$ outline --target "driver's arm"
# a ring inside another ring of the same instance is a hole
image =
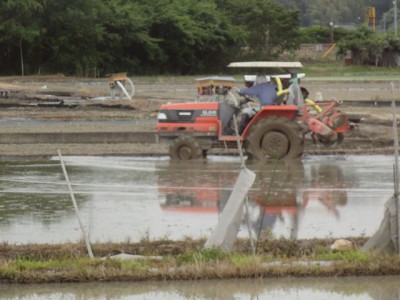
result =
[[[257,85],[251,86],[253,87],[243,89],[239,89],[238,93],[242,95],[246,95],[252,97],[259,97],[260,92],[259,90],[259,86]]]
[[[253,100],[247,97],[245,97],[245,98],[240,100],[240,105],[243,105],[249,102],[252,102]]]
[[[246,98],[240,100],[239,103],[240,106],[245,104],[249,102],[253,102],[253,100],[247,97],[244,97]],[[237,92],[239,95],[244,96],[245,94],[241,92],[242,90],[236,87],[234,87],[233,90]],[[248,89],[243,89],[246,90]]]

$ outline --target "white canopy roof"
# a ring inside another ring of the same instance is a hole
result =
[[[273,78],[278,77],[283,79],[284,78],[291,78],[291,74],[279,74],[275,75],[265,75],[268,82],[269,80],[270,82],[270,78]],[[254,82],[257,76],[258,75],[244,75],[244,77],[245,81]],[[298,73],[297,76],[297,78],[301,78],[305,77],[305,73]]]
[[[207,77],[197,78],[194,80],[199,81],[206,81],[210,80],[223,81],[229,81],[234,82],[236,81],[235,78],[228,76],[209,76],[211,77]]]
[[[304,66],[299,62],[290,62],[270,61],[254,61],[250,62],[233,62],[228,65],[228,67],[247,68],[301,68]]]

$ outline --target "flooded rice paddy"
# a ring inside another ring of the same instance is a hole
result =
[[[93,242],[155,240],[164,238],[175,239],[206,237],[210,235],[217,223],[221,212],[235,183],[240,165],[240,158],[212,156],[206,160],[197,162],[173,162],[167,158],[70,156],[64,160],[83,222]],[[239,235],[247,238],[249,231],[255,234],[271,234],[277,238],[281,237],[297,239],[339,237],[371,236],[378,227],[383,216],[384,204],[393,193],[393,157],[380,155],[370,156],[311,156],[295,162],[283,163],[248,164],[248,168],[256,172],[256,180],[248,195],[248,201]],[[80,241],[82,236],[58,157],[49,160],[35,161],[10,161],[0,163],[0,242],[21,243],[59,243]]]
[[[256,299],[327,299],[361,300],[378,299],[398,299],[400,292],[398,284],[400,278],[396,276],[379,277],[313,278],[292,278],[278,279],[270,278],[261,280],[231,280],[160,282],[138,283],[94,283],[72,284],[14,285],[0,286],[1,299],[37,300],[44,299],[119,299],[123,300],[128,299],[132,300],[137,299],[200,299],[241,299],[245,300]]]

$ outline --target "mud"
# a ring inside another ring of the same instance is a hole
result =
[[[136,93],[133,100],[103,100],[111,94],[107,82],[103,79],[90,79],[55,77],[14,77],[0,79],[0,133],[71,132],[89,132],[110,131],[125,132],[144,131],[155,132],[156,116],[161,104],[168,102],[194,101],[197,97],[197,89],[192,79],[166,78],[155,82],[145,81],[136,82]],[[390,83],[382,81],[368,82],[328,82],[310,81],[305,83],[312,95],[322,96],[324,100],[336,98],[348,100],[341,109],[349,114],[356,117],[357,125],[354,131],[346,135],[344,144],[339,147],[327,148],[307,141],[305,153],[331,154],[352,153],[393,153],[392,114],[390,106],[379,105],[381,101],[390,99]],[[17,156],[52,156],[60,149],[66,155],[161,155],[167,153],[167,146],[162,144],[128,144],[124,143],[78,144],[11,144],[3,140],[0,151],[0,157]],[[217,154],[231,154],[231,151],[216,151]],[[118,123],[114,121],[132,121],[127,124]],[[358,105],[362,100],[370,105]]]

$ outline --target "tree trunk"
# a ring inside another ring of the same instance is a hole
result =
[[[22,40],[20,40],[20,52],[21,68],[21,75],[24,76],[24,66],[23,55]]]

